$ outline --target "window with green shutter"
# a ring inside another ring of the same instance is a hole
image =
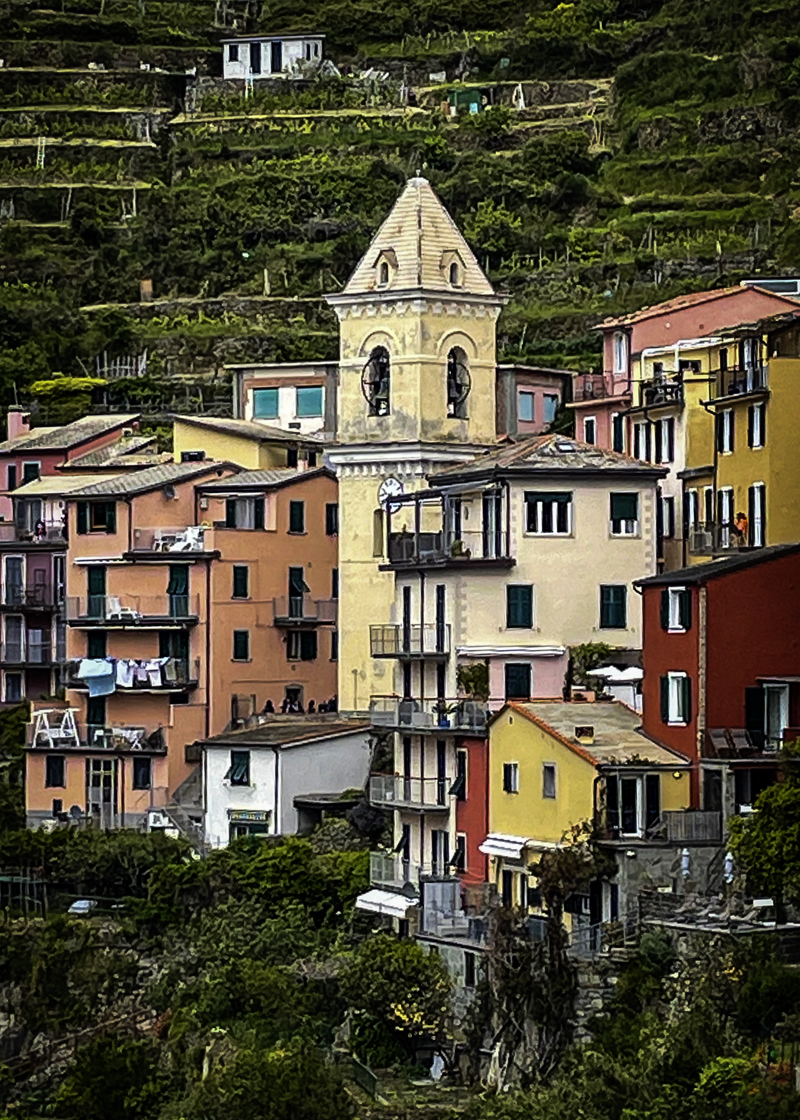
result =
[[[88,533],[88,503],[84,501],[76,503],[77,533],[81,535]]]
[[[90,630],[87,634],[87,651],[86,656],[90,659],[104,659],[107,655],[107,632],[104,630]]]
[[[290,501],[289,506],[289,533],[304,533],[305,529],[305,503],[301,501]]]
[[[233,581],[232,598],[243,599],[248,598],[249,592],[248,588],[249,578],[249,570],[247,566],[243,565],[233,565]]]
[[[625,629],[627,625],[627,587],[623,585],[601,585],[600,592],[600,627],[604,629]]]
[[[506,699],[516,699],[529,700],[531,696],[532,685],[531,674],[531,665],[527,663],[511,663],[505,665],[505,687]]]
[[[507,628],[531,628],[533,624],[533,585],[507,585]]]
[[[634,535],[638,532],[639,510],[639,493],[610,493],[610,518],[612,535]]]
[[[232,750],[230,757],[230,766],[224,777],[233,786],[250,786],[250,751]]]
[[[233,659],[244,661],[249,660],[250,653],[249,640],[249,630],[235,630],[233,633]]]

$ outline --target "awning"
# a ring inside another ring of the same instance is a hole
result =
[[[395,893],[378,889],[373,889],[359,896],[355,903],[355,908],[401,919],[405,918],[409,910],[418,905],[418,899]]]
[[[503,834],[489,834],[484,842],[479,846],[479,850],[484,854],[498,858],[521,860],[524,851],[537,852],[555,850],[561,846],[555,842],[538,840],[530,838]]]
[[[457,655],[461,657],[470,657],[479,659],[517,657],[524,657],[528,659],[540,657],[560,657],[566,654],[566,647],[554,645],[523,645],[519,646],[458,646]]]

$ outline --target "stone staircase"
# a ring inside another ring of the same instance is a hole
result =
[[[204,810],[202,802],[202,771],[199,764],[175,791],[170,802],[164,807],[164,811],[174,826],[192,845],[201,854],[206,854],[208,850],[203,828]]]

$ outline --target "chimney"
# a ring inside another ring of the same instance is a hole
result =
[[[30,429],[30,413],[26,413],[20,406],[8,406],[7,419],[7,438],[10,440],[29,433]]]

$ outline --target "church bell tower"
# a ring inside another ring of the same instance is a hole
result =
[[[394,598],[394,576],[387,566],[384,515],[390,497],[427,487],[426,476],[440,468],[470,459],[496,441],[496,322],[505,299],[496,294],[464,238],[425,178],[411,178],[341,293],[326,296],[340,323],[340,351],[336,441],[327,454],[339,481],[340,524],[339,589],[339,706],[342,711],[366,712],[371,696],[391,691],[392,675],[386,664],[371,657],[369,626],[390,623]]]

